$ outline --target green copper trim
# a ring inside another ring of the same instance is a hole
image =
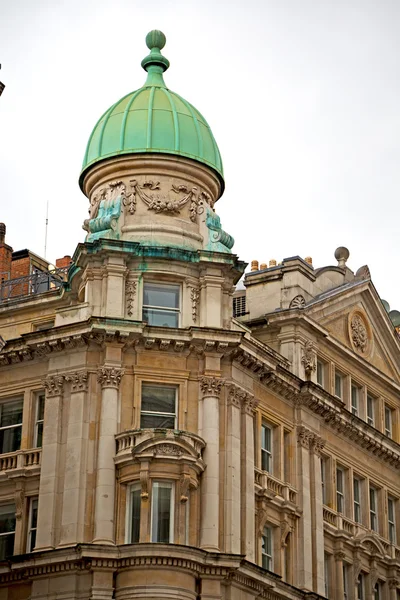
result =
[[[147,137],[146,144],[148,148],[151,148],[152,134],[152,125],[153,109],[154,103],[155,87],[150,88],[150,95],[148,107],[148,112],[147,133]]]

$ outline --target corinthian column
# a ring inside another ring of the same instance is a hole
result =
[[[46,394],[45,401],[43,439],[39,493],[37,534],[35,549],[41,550],[54,548],[56,544],[56,531],[60,526],[57,520],[60,487],[59,483],[60,471],[59,467],[61,450],[62,400],[63,396],[64,376],[48,376],[43,382]]]
[[[199,435],[205,440],[204,460],[206,464],[206,468],[202,476],[201,495],[201,510],[200,543],[201,548],[210,551],[219,551],[219,426],[219,399],[224,380],[211,377],[202,377],[200,381],[201,396],[199,404]]]
[[[86,488],[85,484],[86,476],[86,455],[88,432],[88,423],[86,401],[87,394],[88,374],[85,370],[71,373],[64,378],[71,384],[66,447],[66,454],[67,458],[65,469],[60,545],[67,545],[79,543],[84,541],[85,504]]]
[[[114,512],[115,492],[115,465],[114,461],[115,451],[115,436],[117,432],[118,412],[118,399],[119,387],[123,371],[112,367],[101,367],[98,372],[98,380],[102,387],[100,426],[97,461],[97,476],[95,502],[95,516],[94,543],[115,544]]]
[[[255,528],[255,503],[254,480],[255,463],[254,462],[254,420],[256,409],[258,402],[253,395],[246,393],[242,405],[242,410],[244,422],[242,446],[244,453],[242,450],[242,496],[243,502],[241,515],[242,531],[242,542],[241,553],[245,554],[247,560],[255,563],[256,551]]]

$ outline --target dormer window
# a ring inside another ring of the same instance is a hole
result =
[[[144,284],[142,319],[152,326],[167,327],[179,327],[180,303],[180,286],[176,285],[148,282]]]

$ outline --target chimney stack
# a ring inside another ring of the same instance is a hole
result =
[[[5,223],[0,223],[0,280],[6,280],[10,279],[11,266],[12,260],[12,255],[13,249],[5,243],[6,227]]]

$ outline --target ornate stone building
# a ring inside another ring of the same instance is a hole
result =
[[[310,260],[293,257],[269,266],[253,264],[241,291],[233,292],[246,267],[231,251],[235,240],[223,230],[215,208],[225,188],[221,160],[212,132],[199,111],[165,86],[163,74],[170,64],[161,53],[166,38],[156,30],[145,38],[151,53],[141,62],[148,74],[145,86],[116,102],[97,122],[88,143],[79,184],[89,200],[89,217],[84,223],[86,241],[78,245],[67,272],[69,257],[52,273],[39,270],[20,278],[11,277],[10,249],[1,231],[0,258],[4,275],[0,303],[0,596],[1,600],[143,600],[147,599],[230,600],[329,598],[398,600],[400,596],[400,430],[399,338],[364,266],[355,274],[345,265],[349,254],[343,247],[336,251],[337,266],[315,269]]]

